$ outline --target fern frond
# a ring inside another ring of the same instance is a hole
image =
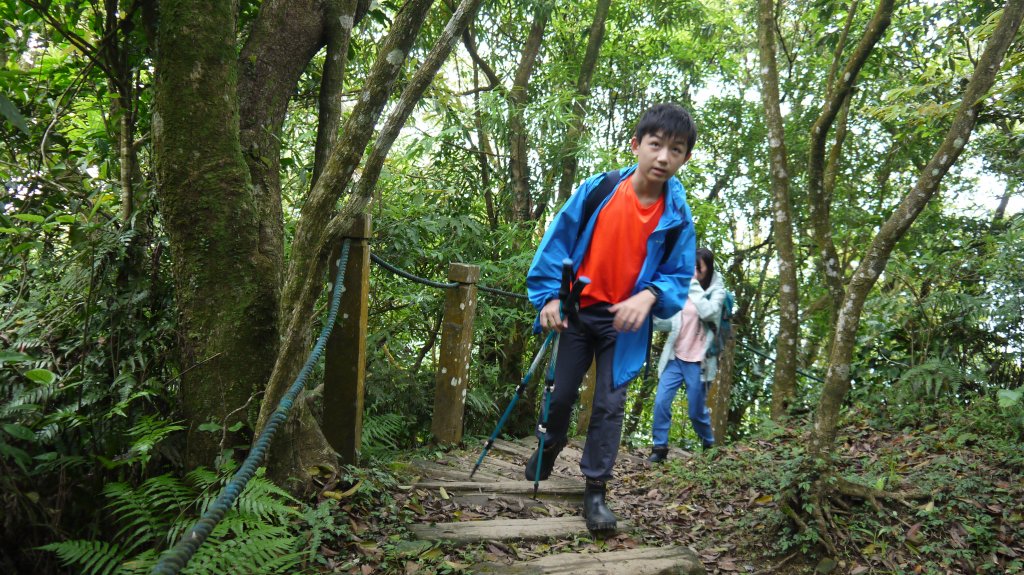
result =
[[[263,521],[269,521],[273,520],[286,521],[301,514],[290,503],[297,505],[298,501],[289,494],[263,477],[263,472],[258,472],[257,476],[250,480],[243,491],[237,502],[238,513],[242,516],[256,518]]]
[[[399,440],[406,430],[405,418],[395,412],[376,415],[367,414],[363,423],[362,447],[365,452],[377,449],[397,449]]]
[[[202,546],[198,550],[186,569],[181,573],[200,574],[215,574],[237,572],[243,564],[247,572],[268,573],[291,573],[303,557],[297,550],[301,540],[290,533],[285,526],[265,524],[246,524],[235,517],[231,518],[225,517]]]
[[[941,358],[929,358],[924,362],[905,371],[900,378],[900,383],[909,386],[909,390],[915,398],[923,398],[938,399],[945,395],[955,395],[967,381],[967,377],[960,367],[952,364]]]
[[[118,540],[130,542],[126,552],[130,552],[144,545],[155,545],[161,543],[165,534],[173,522],[194,499],[194,493],[170,474],[166,474],[148,479],[140,486],[134,489],[124,483],[112,483],[104,486],[104,495],[111,500],[107,506],[122,527],[114,537]]]
[[[77,567],[83,575],[111,575],[124,560],[125,553],[118,545],[99,541],[90,541],[76,540],[49,544],[38,548],[56,553],[63,565]]]

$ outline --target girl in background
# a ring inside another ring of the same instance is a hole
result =
[[[706,406],[707,391],[717,372],[717,356],[707,353],[719,326],[726,291],[721,275],[714,271],[713,253],[708,249],[700,248],[696,250],[696,269],[690,285],[688,298],[682,310],[669,320],[656,320],[655,328],[670,332],[659,362],[659,381],[654,404],[652,430],[653,448],[649,461],[657,463],[667,459],[669,431],[671,425],[672,403],[681,385],[686,384],[689,417],[704,449],[712,447],[714,443],[709,411]]]

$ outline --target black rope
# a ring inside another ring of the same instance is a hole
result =
[[[485,287],[487,286],[477,285],[478,290],[503,296],[513,298],[524,300],[528,300],[527,296],[523,294],[515,293],[495,288]]]
[[[378,265],[396,275],[427,286],[443,289],[456,287],[460,284],[456,282],[447,283],[438,282],[417,276],[394,265],[387,262],[375,254],[371,252],[371,260]],[[489,287],[477,284],[477,289],[484,292],[491,293],[507,297],[525,300],[529,300],[526,295]]]
[[[416,276],[393,265],[385,261],[375,254],[371,253],[371,257],[372,261],[394,274],[421,284],[437,288],[445,289],[459,286],[457,282],[446,283],[438,282]]]
[[[737,340],[737,343],[742,347],[774,363],[776,359],[765,352],[748,346]],[[796,370],[797,374],[801,375],[819,383],[825,383],[824,380],[814,375],[797,368]]]

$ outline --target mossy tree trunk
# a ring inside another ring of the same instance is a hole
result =
[[[266,336],[273,328],[267,308],[267,294],[275,293],[278,261],[260,251],[260,213],[240,144],[235,35],[237,4],[196,0],[169,0],[162,2],[158,34],[153,132],[158,197],[171,248],[180,322],[181,389],[182,407],[189,426],[187,465],[212,465],[221,448],[222,435],[198,431],[199,425],[209,422],[227,426],[244,419],[243,407],[254,392],[254,386],[269,373],[268,358],[276,354],[275,340]],[[226,446],[234,446],[245,438],[228,435]]]
[[[590,87],[605,33],[605,25],[610,7],[611,0],[598,0],[593,21],[591,25],[584,57],[577,80],[576,95],[573,100],[570,112],[572,120],[567,131],[563,148],[562,169],[555,205],[567,200],[572,193],[579,161],[578,152],[585,144],[587,103],[591,95]]]
[[[824,273],[824,277],[829,296],[830,325],[834,328],[844,293],[844,279],[840,256],[833,240],[830,209],[831,201],[831,189],[834,184],[835,165],[838,161],[845,132],[845,116],[840,117],[840,112],[848,109],[851,95],[862,68],[875,47],[890,25],[895,0],[880,0],[871,20],[840,76],[835,73],[840,67],[844,42],[838,42],[831,67],[830,81],[822,110],[812,126],[809,135],[808,176],[808,195],[813,237],[819,249],[819,267]],[[837,119],[841,120],[836,133],[835,142],[830,153],[826,153],[826,142]],[[843,33],[844,39],[853,19],[852,9]]]
[[[994,83],[1006,52],[1024,18],[1024,0],[1008,0],[1003,8],[1003,13],[978,62],[962,96],[960,106],[942,142],[920,174],[915,185],[879,229],[851,278],[838,316],[825,384],[815,416],[809,452],[811,459],[822,459],[831,453],[835,440],[840,408],[850,387],[851,375],[850,366],[863,307],[869,293],[886,266],[894,248],[938,190],[940,182],[961,154],[974,129],[986,95]]]

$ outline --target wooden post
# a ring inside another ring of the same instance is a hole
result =
[[[351,227],[344,237],[350,239],[349,255],[344,276],[344,290],[336,324],[326,344],[323,400],[324,410],[322,429],[327,440],[345,463],[358,464],[363,419],[370,253],[368,238],[371,234],[371,223],[369,214],[359,214]],[[341,253],[339,246],[333,253],[331,263],[331,278],[336,277],[338,261]]]
[[[596,385],[596,358],[592,362],[590,367],[586,373],[580,387],[579,409],[577,419],[576,434],[580,436],[586,436],[589,426],[591,416]]]
[[[476,305],[477,291],[476,285],[480,275],[480,267],[452,262],[449,271],[449,281],[458,283],[457,287],[449,288],[446,294],[439,363],[435,378],[435,388],[434,407],[431,432],[437,443],[459,443],[462,439],[464,407],[468,386],[469,363],[472,345],[472,331]]]

